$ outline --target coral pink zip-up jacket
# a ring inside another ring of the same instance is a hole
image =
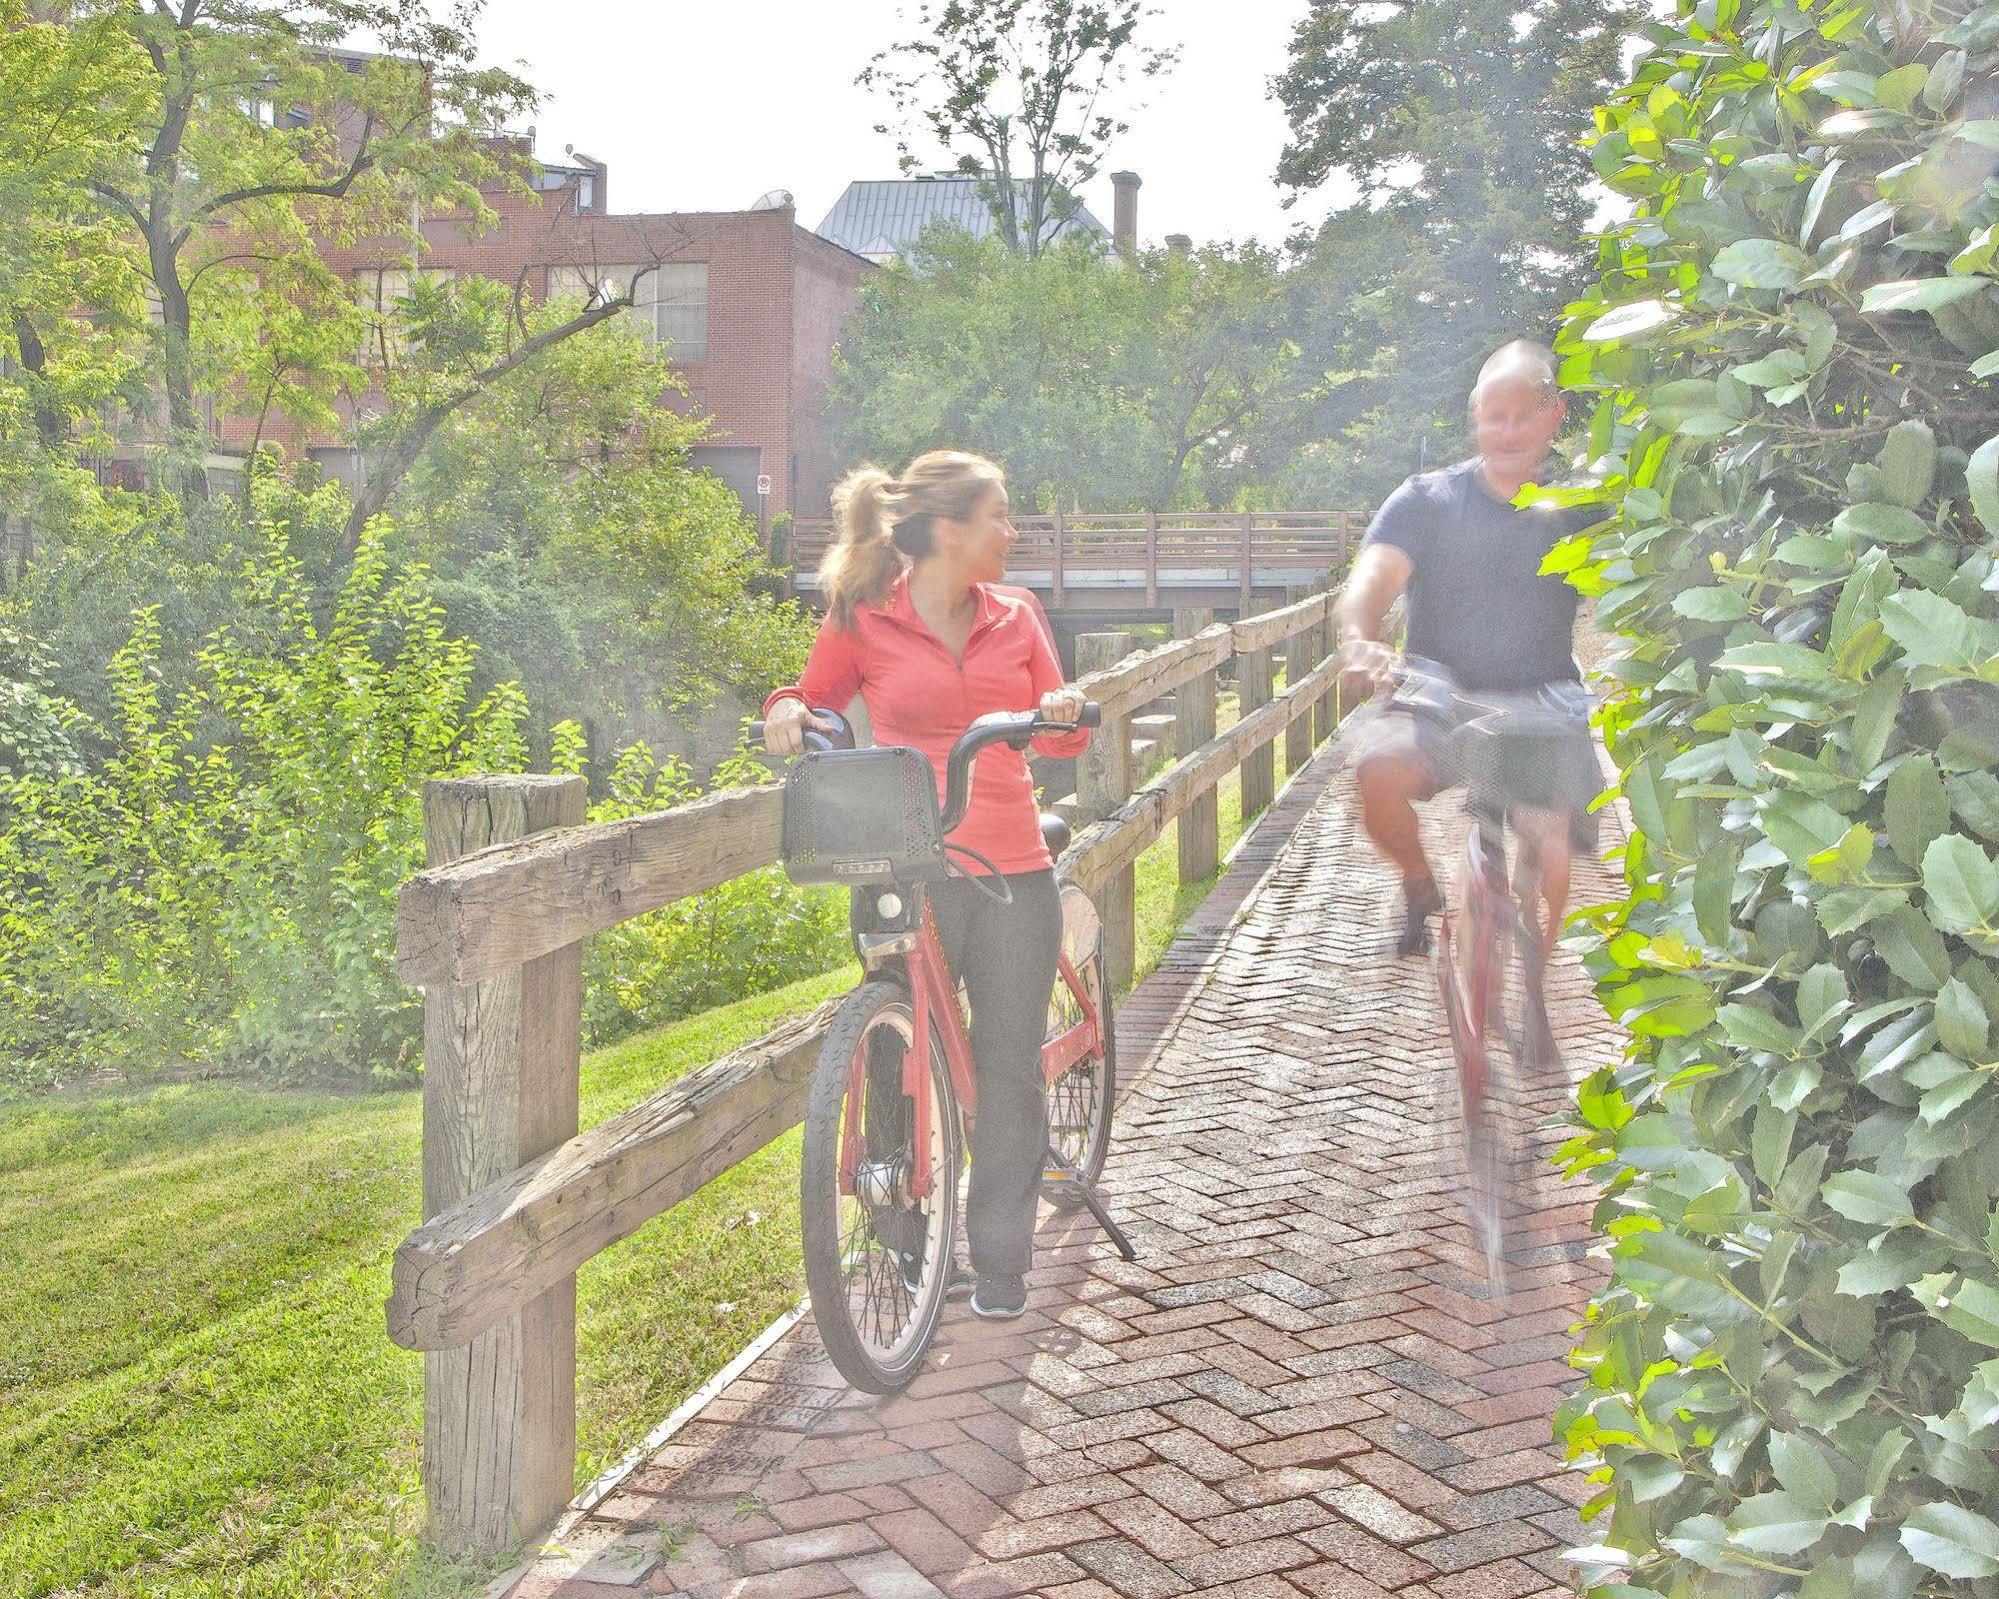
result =
[[[844,709],[858,693],[869,712],[878,746],[914,746],[931,762],[942,802],[948,751],[975,718],[988,712],[1036,710],[1043,695],[1064,686],[1061,668],[1038,606],[1030,596],[977,584],[979,612],[961,662],[921,619],[909,598],[906,577],[898,580],[884,605],[858,608],[852,631],[830,616],[823,622],[799,684],[777,688],[765,702],[765,716],[780,698],[796,695],[814,707]],[[983,855],[1003,874],[1038,871],[1053,865],[1040,831],[1033,784],[1024,752],[992,745],[977,757],[970,807],[951,840]],[[1077,755],[1089,744],[1088,730],[1036,739],[1035,749],[1056,758]]]

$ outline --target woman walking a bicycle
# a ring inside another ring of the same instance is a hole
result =
[[[866,705],[878,744],[912,746],[927,758],[941,788],[951,747],[979,716],[1035,709],[1044,721],[1074,724],[1083,716],[1084,694],[1066,684],[1043,620],[1031,600],[999,588],[1015,537],[1003,475],[991,461],[962,451],[934,451],[917,458],[896,478],[871,465],[849,475],[833,492],[838,540],[819,572],[827,613],[799,683],[778,688],[765,703],[765,745],[782,757],[800,754],[808,733],[833,730],[811,707],[844,708],[858,695]],[[1041,1051],[1064,922],[1025,753],[998,743],[977,755],[970,804],[952,839],[970,874],[934,884],[929,899],[948,968],[968,990],[978,1110],[966,1218],[976,1315],[998,1320],[1021,1315],[1049,1138]],[[1081,754],[1090,734],[1080,730],[1036,738],[1033,748],[1057,758]]]

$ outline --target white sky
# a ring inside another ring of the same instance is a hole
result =
[[[516,69],[546,96],[536,122],[540,158],[561,163],[565,144],[609,164],[610,206],[617,212],[747,208],[769,188],[791,189],[802,225],[815,228],[850,180],[898,176],[894,140],[872,129],[889,114],[886,101],[852,84],[873,53],[910,31],[897,21],[899,2],[913,15],[911,0],[738,0],[721,6],[674,0],[489,0],[478,27],[485,62]],[[1301,221],[1316,224],[1332,206],[1329,195],[1306,196],[1287,213],[1272,175],[1287,129],[1266,82],[1286,64],[1288,39],[1309,0],[1159,0],[1151,39],[1181,46],[1180,66],[1139,90],[1144,99],[1082,199],[1108,227],[1113,217],[1109,171],[1129,168],[1140,174],[1139,232],[1148,244],[1180,231],[1200,242],[1255,236],[1274,244]]]

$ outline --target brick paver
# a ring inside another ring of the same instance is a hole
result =
[[[686,1594],[696,1599],[837,1595],[1135,1599],[1182,1594],[1271,1599],[1531,1599],[1564,1592],[1580,1482],[1563,1472],[1547,1419],[1568,1377],[1562,1354],[1589,1287],[1588,1198],[1533,1161],[1527,1181],[1526,1250],[1503,1295],[1494,1292],[1461,1205],[1448,1060],[1428,965],[1382,954],[1395,888],[1366,847],[1323,756],[1297,780],[1118,1021],[1128,1078],[1103,1191],[1140,1252],[1123,1264],[1086,1216],[1045,1216],[1026,1317],[991,1327],[952,1307],[925,1371],[904,1394],[881,1400],[846,1392],[805,1321],[755,1363],[513,1588],[516,1595]],[[1540,1123],[1577,1077],[1618,1049],[1577,968],[1564,956],[1550,988],[1569,1071],[1521,1083],[1512,1134],[1523,1152],[1547,1152],[1562,1134]],[[1438,860],[1448,859],[1458,813],[1446,802],[1427,819]],[[1605,869],[1581,867],[1578,901],[1612,891]]]

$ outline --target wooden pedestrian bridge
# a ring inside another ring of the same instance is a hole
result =
[[[1272,607],[1289,589],[1345,566],[1369,517],[1354,510],[1300,511],[1076,513],[1016,516],[1012,520],[1019,537],[1009,562],[1008,581],[1034,590],[1057,620],[1083,621],[1092,616],[1163,620],[1173,609],[1206,607],[1246,615]],[[789,549],[799,597],[817,600],[816,566],[836,535],[832,522],[822,519],[793,522]]]
[[[1563,1358],[1586,1292],[1587,1197],[1537,1187],[1526,1263],[1495,1298],[1460,1204],[1442,1038],[1424,965],[1381,953],[1393,883],[1360,845],[1334,764],[1329,597],[1323,593],[1125,657],[1084,680],[1105,714],[1065,870],[1099,900],[1115,982],[1132,970],[1134,860],[1171,828],[1187,882],[1215,874],[1218,786],[1239,770],[1244,814],[1262,817],[1117,1021],[1122,1096],[1103,1191],[1140,1250],[1125,1265],[1085,1217],[1044,1213],[1027,1315],[995,1325],[949,1309],[927,1369],[903,1394],[882,1400],[847,1390],[823,1355],[804,1305],[769,1329],[601,1482],[575,1492],[575,1271],[800,1122],[829,1004],[597,1126],[577,1128],[582,939],[777,859],[780,790],[738,789],[648,816],[584,826],[581,778],[522,776],[439,781],[426,795],[427,870],[403,888],[397,933],[402,976],[425,989],[424,1224],[397,1251],[388,1334],[425,1355],[424,1479],[432,1541],[453,1552],[529,1551],[494,1591],[526,1598],[678,1593],[714,1599],[1225,1595],[1509,1599],[1567,1591],[1563,1548],[1588,1541],[1573,1510],[1590,1492],[1551,1448],[1549,1416],[1571,1376]],[[1579,970],[1565,963],[1550,989],[1569,1068],[1529,1087],[1540,1112],[1618,1050]],[[1179,759],[1135,789],[1129,761],[1131,716],[1167,693],[1179,696]],[[1242,714],[1218,733],[1211,708],[1232,679]],[[1524,1121],[1522,1140],[1558,1136]]]

